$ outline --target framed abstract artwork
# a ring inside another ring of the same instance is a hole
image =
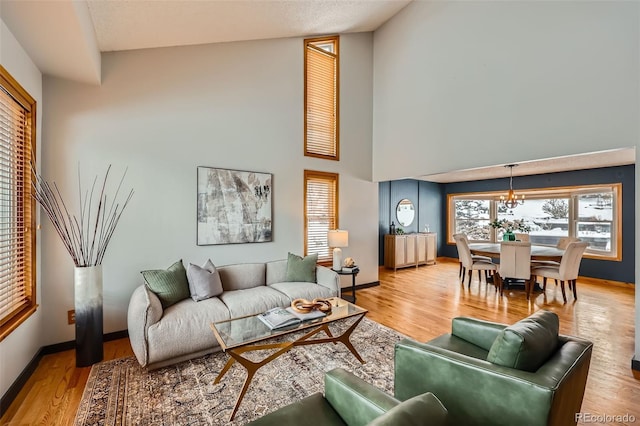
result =
[[[201,166],[197,168],[197,245],[206,245],[268,242],[272,241],[272,174],[246,171],[231,170]]]

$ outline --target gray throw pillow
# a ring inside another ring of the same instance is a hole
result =
[[[223,291],[222,284],[219,273],[211,260],[208,260],[204,266],[202,267],[190,263],[187,269],[187,275],[189,287],[192,299],[196,302],[220,295]]]
[[[541,310],[522,320],[504,329],[496,338],[490,349],[487,359],[491,363],[516,369],[532,372],[536,371],[556,351],[558,344],[559,320],[557,314],[549,311]]]
[[[308,255],[303,258],[292,253],[288,253],[288,257],[286,277],[286,281],[291,282],[316,282],[316,274],[317,254]]]
[[[157,295],[164,309],[176,303],[189,297],[189,287],[184,267],[181,259],[165,270],[154,270],[140,271],[146,283],[147,288]]]
[[[409,426],[421,426],[427,424],[444,424],[448,413],[446,409],[436,397],[431,393],[425,393],[411,398],[390,409],[390,410],[378,417],[368,424],[368,426],[394,426],[398,425]]]

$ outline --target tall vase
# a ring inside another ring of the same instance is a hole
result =
[[[102,265],[84,267],[76,267],[74,275],[76,350],[76,367],[86,367],[103,360],[103,314],[102,291]]]

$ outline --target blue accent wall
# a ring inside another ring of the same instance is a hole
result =
[[[622,262],[584,258],[581,264],[580,275],[630,283],[635,282],[635,165],[622,166],[538,175],[514,177],[514,190],[555,187],[622,183]],[[388,231],[391,220],[395,220],[395,207],[402,198],[410,198],[418,207],[418,222],[407,228],[406,232],[416,232],[424,229],[424,224],[429,223],[431,231],[438,232],[438,256],[457,258],[457,251],[454,245],[446,244],[446,232],[447,198],[449,194],[506,190],[509,184],[509,178],[439,184],[409,179],[379,183],[380,225],[379,263],[384,264],[384,236]]]
[[[438,232],[438,252],[440,247],[440,233],[443,226],[441,213],[442,209],[442,185],[434,183],[409,179],[390,181],[379,183],[379,264],[384,265],[384,235],[389,233],[389,227],[393,221],[398,228],[398,222],[396,218],[396,207],[401,200],[406,198],[412,201],[416,209],[416,217],[411,225],[403,228],[406,233],[413,233],[425,230],[425,225],[429,225],[430,232]]]

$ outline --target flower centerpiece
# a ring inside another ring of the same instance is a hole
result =
[[[515,240],[514,231],[524,232],[527,233],[531,231],[531,227],[526,224],[523,219],[516,219],[512,220],[504,219],[495,219],[488,224],[494,229],[503,230],[503,240],[507,241],[510,240],[512,241]]]

